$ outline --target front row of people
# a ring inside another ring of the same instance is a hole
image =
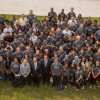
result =
[[[90,88],[94,87],[94,89],[97,88],[95,87],[97,79],[100,83],[100,62],[98,61],[95,62],[95,65],[91,66],[90,66],[87,64],[86,64],[82,67],[81,68],[80,64],[76,65],[74,63],[70,64],[67,62],[65,62],[64,66],[61,64],[57,58],[53,60],[55,61],[53,62],[51,62],[47,55],[44,55],[44,59],[43,59],[40,61],[39,62],[35,56],[30,64],[26,59],[21,60],[23,61],[18,61],[18,58],[15,57],[13,60],[13,62],[10,61],[10,59],[6,59],[6,61],[3,60],[2,56],[0,56],[0,75],[2,80],[5,81],[7,79],[8,79],[12,80],[12,84],[14,87],[21,86],[23,87],[27,82],[30,86],[33,85],[39,87],[40,82],[42,81],[43,85],[47,84],[49,87],[50,83],[50,79],[51,77],[53,78],[53,82],[52,86],[57,86],[61,83],[65,86],[71,85],[71,83],[74,83],[77,91],[79,89],[81,88],[81,85],[83,90],[85,86],[86,86],[88,81],[90,82]]]

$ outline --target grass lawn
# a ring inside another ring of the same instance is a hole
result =
[[[91,19],[92,21],[97,20],[98,20],[98,23],[100,23],[100,17],[92,17]],[[6,18],[10,20],[12,17],[12,15],[6,15]],[[44,16],[38,16],[38,20],[39,18],[41,22],[43,18],[43,17]],[[83,17],[84,23],[87,19],[87,17]],[[16,15],[16,19],[17,17],[19,20],[20,16],[21,15]],[[5,14],[0,14],[3,16]]]
[[[74,88],[74,86],[66,88],[65,90],[57,90],[50,86],[48,87],[49,86],[44,86],[40,85],[39,89],[38,87],[31,86],[33,87],[31,87],[27,85],[25,87],[21,88],[14,88],[12,87],[10,82],[2,83],[4,82],[0,81],[0,100],[100,100],[100,88],[95,90],[93,89],[89,90],[91,89],[88,88],[84,90],[75,91]]]

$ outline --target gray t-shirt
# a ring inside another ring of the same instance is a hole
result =
[[[11,65],[10,65],[14,72],[17,74],[20,72],[20,64],[18,63],[12,62]]]
[[[62,66],[59,62],[57,65],[53,63],[51,66],[52,70],[53,70],[54,76],[59,76],[60,71],[62,67]]]

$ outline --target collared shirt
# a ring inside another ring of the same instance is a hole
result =
[[[37,62],[34,63],[35,71],[37,68]]]
[[[48,60],[44,60],[45,68],[47,65]]]

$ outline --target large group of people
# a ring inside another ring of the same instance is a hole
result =
[[[48,12],[48,16],[44,16],[44,17],[41,22],[41,20],[37,19],[39,18],[34,14],[32,10],[30,10],[28,15],[26,15],[22,14],[20,19],[17,19],[15,15],[13,15],[11,20],[7,20],[6,16],[0,17],[0,79],[5,82],[9,79],[12,83],[12,87],[22,87],[27,84],[31,86],[35,86],[39,87],[40,83],[47,86],[51,85],[51,80],[52,82],[52,86],[54,87],[58,87],[61,83],[65,88],[74,84],[76,90],[83,89],[88,85],[90,89],[93,88],[95,89],[100,87],[100,32],[100,25],[97,20],[92,21],[90,16],[88,17],[86,21],[84,21],[84,19],[80,13],[77,17],[74,11],[74,10],[73,6],[67,14],[66,14],[62,8],[61,12],[57,15],[53,8],[51,8],[49,14]],[[98,85],[95,84],[98,82]]]

